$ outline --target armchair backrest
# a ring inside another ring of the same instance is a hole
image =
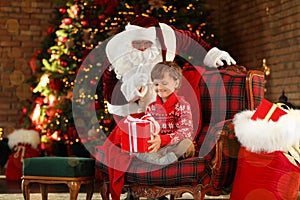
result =
[[[235,114],[241,111],[246,110],[252,110],[256,108],[259,104],[261,100],[264,96],[264,75],[262,71],[252,70],[248,70],[242,66],[233,65],[224,67],[218,70],[207,71],[203,73],[199,83],[202,111],[202,122],[204,126],[210,124],[233,118]]]
[[[194,121],[195,125],[198,129],[196,132],[195,141],[199,145],[203,143],[204,138],[209,128],[222,121],[232,119],[236,113],[245,110],[252,110],[257,107],[264,96],[264,75],[262,71],[254,70],[247,70],[244,66],[232,65],[230,66],[226,66],[219,69],[206,69],[199,67],[186,66],[183,70],[183,74],[186,79],[193,88],[198,100],[198,104],[193,98],[186,98],[192,104],[193,120],[195,115],[196,117]],[[182,88],[186,91],[189,88]]]

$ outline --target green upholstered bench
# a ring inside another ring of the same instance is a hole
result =
[[[23,195],[25,200],[30,200],[30,183],[39,183],[41,192],[43,200],[47,200],[47,196],[48,192],[47,187],[48,184],[67,184],[70,192],[70,200],[76,200],[81,186],[81,184],[86,184],[87,195],[86,198],[88,200],[92,199],[94,187],[95,164],[95,160],[90,158],[70,157],[36,157],[32,158],[27,158],[23,160],[23,167],[22,186],[21,184]]]

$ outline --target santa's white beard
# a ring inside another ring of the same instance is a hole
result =
[[[139,71],[140,69],[138,68],[142,68],[143,73],[148,73],[150,79],[150,73],[154,65],[159,62],[162,61],[162,56],[161,51],[158,47],[153,44],[151,47],[143,51],[141,51],[132,47],[133,46],[128,46],[128,51],[129,53],[117,60],[113,65],[113,67],[117,75],[117,78],[120,79],[127,73],[128,73],[130,70],[131,74],[135,71]]]
[[[131,48],[131,52],[129,53],[128,60],[129,61],[134,65],[138,65],[142,63],[145,64],[153,63],[156,64],[157,60],[161,60],[161,52],[156,46],[152,45],[151,47],[146,49],[143,51],[136,49],[132,47]]]

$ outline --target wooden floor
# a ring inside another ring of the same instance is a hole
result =
[[[8,181],[6,180],[4,175],[0,175],[0,200],[24,200],[21,189],[21,182],[19,181]],[[48,196],[48,200],[68,200],[69,196],[68,189],[66,185],[62,184],[63,185],[49,185],[48,189],[49,193]],[[30,200],[42,200],[41,195],[39,192],[39,187],[37,184],[33,184],[31,188]],[[101,197],[99,191],[99,184],[95,183],[95,189],[92,200],[101,200]],[[230,196],[228,195],[223,195],[225,196],[213,197],[208,196],[204,199],[216,200],[221,199],[225,200],[229,200]],[[85,200],[86,198],[85,189],[84,185],[83,185],[78,196],[78,200]],[[181,199],[192,199],[192,196],[186,192]],[[121,198],[123,200],[125,200],[127,195],[122,193]],[[299,196],[297,200],[300,200],[300,194],[299,192]],[[140,198],[142,200],[147,198]]]
[[[8,181],[6,180],[4,175],[0,175],[0,200],[24,200],[21,189],[21,182],[19,181]],[[68,189],[66,185],[62,184],[63,185],[49,185],[48,188],[49,193],[48,194],[48,200],[68,200],[69,196]],[[39,186],[36,184],[32,184],[31,189],[30,200],[41,200],[41,195],[39,192]],[[94,192],[92,200],[101,200],[101,197],[99,191],[99,184],[95,184]],[[85,200],[86,198],[85,190],[85,186],[83,185],[78,196],[78,200]],[[206,199],[229,199],[229,196],[221,196],[219,197],[206,197]],[[181,199],[192,199],[192,196],[186,192]],[[121,199],[126,199],[127,194],[122,194]],[[146,199],[144,198],[139,198],[142,199]]]

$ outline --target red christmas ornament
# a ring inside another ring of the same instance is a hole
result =
[[[69,25],[72,23],[72,18],[65,18],[62,20],[62,24]]]
[[[104,14],[102,14],[98,16],[98,18],[101,22],[102,21],[106,18],[106,15]]]
[[[28,109],[25,107],[22,108],[22,113],[25,114],[28,112]]]
[[[63,60],[60,60],[60,65],[63,67],[67,67],[68,66],[68,62]]]
[[[58,39],[60,42],[64,42],[64,43],[69,39],[66,37],[58,37]]]
[[[55,116],[56,110],[56,109],[51,108],[46,110],[46,115],[51,118]]]
[[[54,90],[55,91],[59,91],[63,88],[63,84],[61,80],[59,79],[51,79],[49,82],[50,89]]]
[[[55,29],[51,26],[49,27],[48,27],[47,31],[47,35],[49,35],[55,31]]]
[[[43,105],[44,101],[44,98],[40,97],[38,97],[37,99],[36,97],[35,103],[39,105]]]
[[[88,21],[87,20],[83,20],[82,19],[81,24],[83,27],[87,27],[88,25]]]
[[[61,14],[65,14],[67,10],[66,8],[59,8],[59,11]]]
[[[76,55],[75,52],[73,52],[73,51],[69,53],[69,56],[72,57]]]
[[[111,120],[109,119],[104,119],[103,121],[103,125],[106,126],[110,125],[111,124]]]

